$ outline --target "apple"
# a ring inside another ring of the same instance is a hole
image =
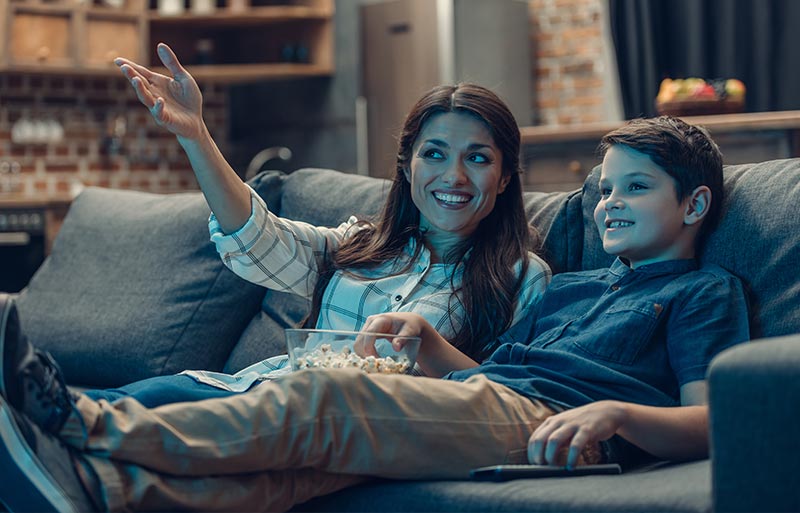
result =
[[[679,80],[673,80],[669,78],[662,79],[656,101],[662,103],[671,101],[675,99],[679,85]]]
[[[737,79],[728,79],[725,83],[725,91],[728,97],[732,99],[741,99],[745,96],[746,88],[744,84],[741,80]]]

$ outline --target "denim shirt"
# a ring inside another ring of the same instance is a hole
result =
[[[500,338],[501,346],[479,367],[449,374],[446,379],[463,380],[479,372],[519,393],[558,407],[573,407],[600,400],[611,399],[657,406],[680,405],[680,387],[690,381],[703,380],[711,359],[722,350],[750,339],[745,295],[740,280],[715,264],[699,267],[695,260],[674,260],[645,265],[633,270],[618,258],[609,269],[556,274],[541,300],[529,307],[527,316]]]

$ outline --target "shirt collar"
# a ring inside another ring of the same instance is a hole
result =
[[[698,269],[699,265],[696,259],[679,259],[677,260],[669,260],[643,265],[637,268],[635,272],[640,273],[660,273],[681,274]],[[610,273],[616,276],[621,277],[626,275],[634,271],[618,257],[617,257],[610,267]]]

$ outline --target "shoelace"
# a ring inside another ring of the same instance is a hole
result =
[[[47,418],[42,420],[41,428],[52,433],[58,431],[61,427],[69,409],[69,399],[66,385],[57,363],[46,353],[37,353],[43,373],[38,377],[28,368],[25,373],[30,380],[28,387],[29,392],[35,392],[35,399],[43,411],[47,412]]]

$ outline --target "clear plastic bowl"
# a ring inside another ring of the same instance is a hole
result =
[[[322,368],[357,368],[369,373],[382,373],[391,374],[408,373],[413,369],[421,342],[421,338],[379,333],[309,329],[285,329],[287,345],[292,370]],[[356,353],[354,345],[358,336],[374,340],[377,356],[364,356]],[[398,352],[393,348],[392,341],[402,342],[402,347]]]

